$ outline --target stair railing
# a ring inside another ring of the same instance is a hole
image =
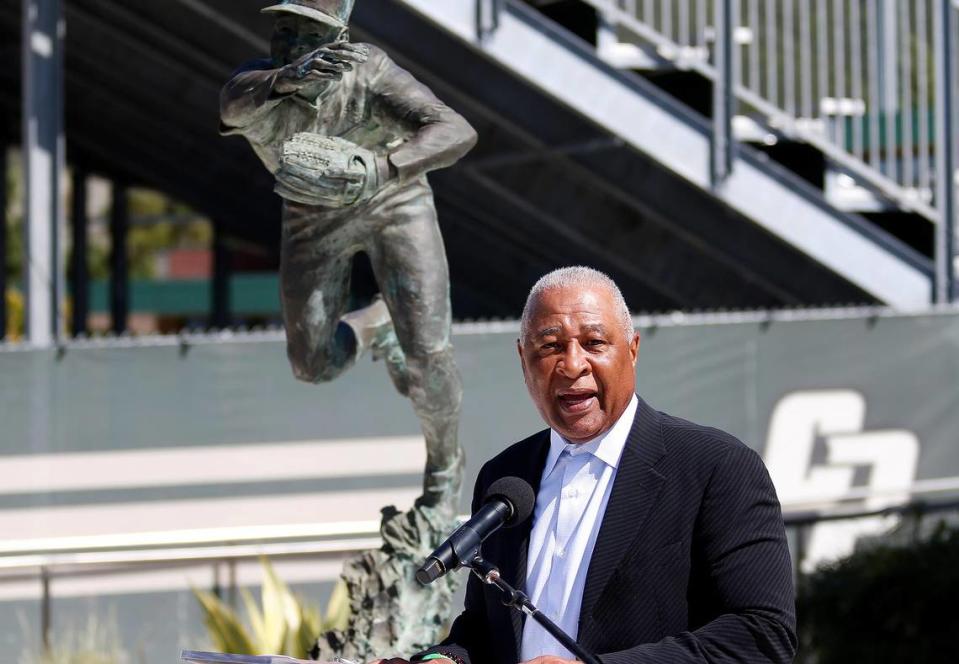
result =
[[[722,182],[722,149],[731,150],[732,136],[724,143],[723,91],[729,87],[733,96],[734,126],[745,132],[754,127],[772,143],[781,138],[803,142],[821,151],[837,174],[838,187],[865,188],[876,206],[887,200],[898,210],[923,216],[937,226],[937,302],[956,301],[955,265],[956,159],[957,36],[959,32],[959,0],[583,0],[598,10],[604,30],[613,30],[620,44],[632,45],[668,65],[700,73],[715,82],[714,119],[714,181]],[[723,26],[719,20],[728,10],[730,25]]]

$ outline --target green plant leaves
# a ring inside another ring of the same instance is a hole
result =
[[[346,627],[349,616],[349,602],[345,586],[341,581],[335,587],[329,603],[327,620],[322,619],[320,611],[292,593],[266,558],[261,558],[263,580],[259,605],[252,593],[245,589],[239,589],[247,624],[242,621],[233,609],[212,593],[193,589],[204,612],[204,621],[215,647],[222,652],[237,654],[261,654],[286,655],[302,659],[307,658],[318,636],[326,630]]]
[[[233,610],[212,593],[194,589],[193,591],[204,611],[204,622],[215,647],[222,652],[241,654],[259,654],[239,618]]]

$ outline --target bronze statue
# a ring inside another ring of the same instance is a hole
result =
[[[412,567],[398,559],[426,554],[449,533],[462,479],[463,454],[456,437],[462,388],[452,354],[448,268],[427,172],[454,164],[472,148],[478,138],[470,125],[376,46],[350,43],[348,24],[354,0],[285,0],[263,10],[276,15],[270,58],[248,63],[233,76],[221,94],[222,132],[244,136],[276,181],[275,191],[283,198],[281,249],[281,297],[291,365],[296,378],[312,382],[332,381],[367,350],[384,359],[396,390],[411,399],[427,443],[427,462],[423,493],[412,512],[383,511],[384,558],[351,563],[354,573],[347,571],[355,607],[362,603],[357,593],[383,594],[385,583],[412,581]],[[365,308],[347,313],[352,259],[359,251],[368,254],[382,296]],[[371,623],[366,628],[353,626],[336,654],[365,657],[381,646],[396,649],[398,634],[386,635]],[[373,567],[386,569],[393,565],[395,579],[360,580]],[[397,616],[379,615],[376,620],[410,620],[408,602]],[[431,626],[411,640],[429,643]],[[411,588],[413,606],[427,596]],[[387,630],[412,632],[395,624]]]

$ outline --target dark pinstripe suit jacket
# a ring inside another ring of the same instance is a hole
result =
[[[605,664],[707,662],[792,662],[796,646],[794,600],[790,560],[779,503],[760,456],[729,434],[660,413],[640,400],[589,566],[580,615],[578,643],[599,656]],[[514,664],[518,661],[523,615],[502,605],[496,591],[470,576],[464,611],[454,622],[449,638],[436,651],[451,651],[474,664]],[[548,429],[513,445],[484,465],[477,479],[473,508],[491,482],[508,474],[523,477],[537,492],[549,444]],[[527,550],[532,522],[493,534],[483,546],[484,557],[500,567],[504,578],[520,587],[525,585]]]

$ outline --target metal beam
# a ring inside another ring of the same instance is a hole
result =
[[[23,0],[22,58],[23,62],[23,150],[25,187],[24,216],[25,247],[24,274],[26,326],[26,337],[33,345],[48,346],[60,335],[62,318],[59,305],[63,282],[58,238],[62,227],[61,180],[64,164],[63,113],[63,42],[64,30],[60,0]]]
[[[111,268],[110,281],[110,307],[112,323],[112,331],[116,334],[121,334],[126,331],[129,308],[129,268],[127,248],[128,224],[128,207],[127,184],[114,180],[113,186],[110,222],[111,248],[110,264]]]
[[[717,0],[714,4],[714,29],[715,33],[714,54],[714,64],[717,74],[713,81],[713,106],[712,131],[710,147],[711,183],[714,188],[720,186],[733,171],[733,144],[732,121],[734,96],[733,91],[735,83],[733,76],[735,71],[734,62],[733,34],[734,26],[732,0]]]
[[[214,9],[201,0],[174,0],[204,18],[213,22],[223,29],[229,32],[255,49],[265,54],[270,52],[270,42],[266,39],[220,12]]]
[[[69,278],[72,301],[72,319],[71,329],[74,336],[86,334],[89,305],[88,239],[87,232],[88,221],[87,212],[87,171],[82,167],[75,164],[72,180],[71,228],[72,234],[72,248],[69,271]]]
[[[936,231],[936,244],[935,301],[940,304],[957,301],[955,260],[956,252],[956,183],[954,177],[956,171],[955,150],[955,107],[954,86],[955,78],[954,59],[956,46],[953,15],[955,10],[950,6],[949,0],[935,0],[934,28],[936,107],[935,111],[937,192],[936,207],[940,214]]]
[[[7,235],[8,231],[7,208],[7,144],[3,133],[7,125],[5,123],[0,129],[0,341],[5,340],[8,319],[7,314],[6,294],[7,290]]]
[[[213,247],[212,246],[213,264],[211,284],[211,300],[210,323],[213,328],[222,329],[229,327],[231,323],[230,288],[230,279],[232,275],[231,256],[225,237],[224,226],[221,222],[214,222]]]

